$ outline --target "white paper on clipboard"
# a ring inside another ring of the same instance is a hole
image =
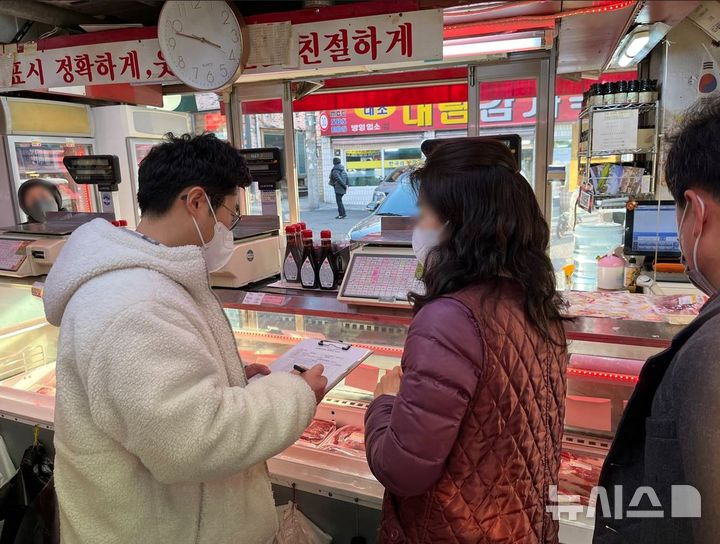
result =
[[[293,347],[273,362],[270,366],[271,372],[292,372],[294,364],[308,369],[317,364],[322,364],[324,368],[324,374],[328,380],[326,393],[332,389],[367,358],[371,355],[372,351],[367,349],[355,347],[349,344],[330,340],[323,341],[322,345],[318,339],[309,339],[301,342]],[[250,381],[262,379],[262,375],[256,375]]]

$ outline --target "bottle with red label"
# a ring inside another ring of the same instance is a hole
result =
[[[302,287],[316,289],[319,285],[317,270],[317,260],[313,242],[313,234],[312,230],[306,229],[302,231],[303,241],[303,250],[300,268],[300,278]]]
[[[299,282],[299,271],[300,267],[299,262],[299,256],[300,254],[297,241],[296,227],[292,225],[285,227],[286,239],[286,250],[283,262],[283,276],[285,281],[293,283]]]
[[[331,290],[336,288],[339,282],[339,272],[337,266],[337,260],[334,254],[332,244],[332,234],[330,230],[323,230],[321,233],[321,244],[320,255],[318,261],[318,281],[320,289]]]

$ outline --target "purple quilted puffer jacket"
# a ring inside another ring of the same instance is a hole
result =
[[[548,486],[557,485],[563,424],[567,355],[561,323],[554,326],[555,343],[545,340],[525,316],[522,287],[508,278],[491,284],[476,286],[431,302],[418,312],[410,328],[402,361],[404,375],[398,396],[381,396],[372,403],[366,415],[366,454],[373,473],[386,488],[380,537],[380,543],[492,543],[553,544],[558,542],[558,524],[545,507],[551,504]]]

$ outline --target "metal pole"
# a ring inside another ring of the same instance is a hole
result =
[[[284,83],[282,108],[283,112],[284,140],[284,153],[285,169],[288,191],[289,218],[291,223],[295,223],[300,220],[299,213],[299,198],[298,181],[295,154],[295,139],[294,120],[292,102],[292,96],[290,82]]]
[[[551,191],[548,191],[547,174],[548,165],[552,162],[554,135],[555,107],[556,50],[552,48],[549,59],[539,61],[540,67],[537,88],[538,88],[537,105],[537,120],[535,146],[534,175],[534,186],[536,197],[547,221],[550,222],[551,206]]]
[[[477,73],[478,67],[471,64],[468,68],[467,82],[468,92],[467,110],[468,112],[468,136],[470,137],[479,136],[479,86],[477,80]]]
[[[230,93],[224,93],[223,98],[228,97],[225,102],[226,108],[226,119],[228,135],[228,140],[235,148],[239,149],[243,148],[243,140],[242,142],[243,129],[242,106],[237,88],[233,87]],[[250,208],[249,203],[249,192],[242,188],[239,201],[241,215],[247,215]]]

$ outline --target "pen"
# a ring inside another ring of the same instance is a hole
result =
[[[307,369],[299,365],[295,364],[293,365],[293,369],[301,374],[307,371]]]

